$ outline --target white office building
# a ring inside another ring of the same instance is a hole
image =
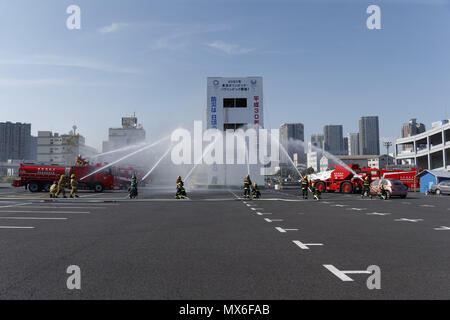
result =
[[[258,129],[264,127],[263,91],[263,77],[207,77],[207,129],[217,129],[222,131],[252,128]],[[240,165],[236,164],[222,165],[211,165],[209,169],[208,184],[219,185],[242,184],[244,177],[248,170],[247,165]],[[253,181],[263,185],[264,181],[264,174],[265,170],[259,165],[250,165],[250,175]]]
[[[416,165],[419,169],[426,170],[443,169],[450,170],[450,120],[444,120],[432,123],[432,129],[409,137],[401,138],[396,140],[395,151],[396,163],[401,164]]]

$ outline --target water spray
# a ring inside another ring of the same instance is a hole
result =
[[[194,166],[189,172],[186,176],[185,181],[187,181],[193,172],[200,163],[206,154],[213,145],[215,145],[216,141],[217,140],[213,140],[215,141],[208,145],[208,146],[204,151],[202,155],[195,164]]]
[[[119,159],[105,166],[100,168],[81,178],[80,180],[82,180],[90,176],[108,168],[109,167],[113,166],[113,165],[122,161],[132,156],[141,152],[157,145],[165,140],[170,138],[170,136],[167,136],[151,144],[147,145],[146,146],[127,155],[122,157]]]
[[[159,164],[169,153],[172,149],[172,145],[170,145],[170,147],[168,149],[162,156],[155,164],[145,175],[141,180],[142,181],[144,181],[156,168]]]
[[[292,165],[297,172],[300,178],[302,175],[293,161],[284,147],[275,139],[271,136],[271,140],[276,142],[277,143],[279,147],[283,152],[289,160]]]
[[[124,147],[106,152],[94,155],[88,158],[93,159],[94,159],[107,155],[125,151],[132,149],[135,149],[143,146],[147,144],[145,143],[142,143],[134,145]]]

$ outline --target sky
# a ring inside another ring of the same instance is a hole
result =
[[[206,77],[211,76],[262,76],[264,80],[264,98],[265,128],[278,128],[282,122],[304,122],[306,138],[313,133],[320,133],[326,124],[343,124],[345,133],[358,132],[358,119],[362,116],[379,116],[381,137],[397,138],[400,134],[401,126],[411,118],[416,118],[430,128],[432,122],[450,117],[450,0],[192,0],[39,0],[0,0],[0,121],[32,123],[32,135],[44,129],[66,134],[76,124],[88,144],[100,150],[102,141],[107,139],[109,127],[121,127],[121,117],[135,113],[152,141],[178,127],[192,128],[194,120],[206,120]],[[81,30],[70,30],[66,27],[67,7],[73,4],[81,7]],[[374,4],[381,7],[381,30],[370,30],[366,27],[367,7]]]

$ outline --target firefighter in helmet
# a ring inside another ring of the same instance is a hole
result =
[[[319,189],[316,186],[316,184],[313,180],[311,183],[311,187],[310,188],[313,195],[313,198],[317,200],[321,199],[320,198],[321,193]]]
[[[66,182],[65,175],[61,175],[58,181],[57,188],[56,198],[57,196],[58,198],[61,192],[63,196],[63,198],[67,198],[65,191]]]
[[[261,196],[261,192],[260,194],[259,188],[257,184],[258,183],[253,183],[252,188],[252,196],[257,199],[259,199]]]
[[[248,198],[252,197],[250,195],[250,191],[252,184],[252,182],[248,173],[245,177],[244,182],[244,198],[250,199]]]
[[[78,195],[77,185],[78,187],[78,181],[76,179],[75,173],[71,175],[70,185],[71,187],[70,198],[76,197],[76,198],[80,197]]]
[[[187,198],[187,196],[181,176],[178,176],[177,179],[177,183],[176,181],[177,186],[175,198],[178,199],[183,199]]]
[[[55,180],[51,186],[49,191],[50,197],[51,198],[55,198],[57,197],[58,185],[58,181]]]
[[[136,198],[138,194],[138,190],[137,188],[138,184],[136,175],[134,174],[133,173],[131,180],[131,184],[129,189],[128,190],[129,194],[128,198],[131,199],[132,199]]]
[[[301,186],[303,199],[308,199],[308,192],[309,182],[307,177],[306,175],[302,177]]]
[[[372,199],[372,196],[370,192],[370,185],[371,183],[369,175],[366,175],[363,182],[363,187],[361,195],[361,198],[364,198],[366,195]]]

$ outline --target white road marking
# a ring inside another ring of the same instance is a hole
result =
[[[88,214],[91,212],[87,211],[47,211],[41,211],[31,210],[27,211],[21,210],[23,211],[9,210],[0,210],[0,213],[48,213],[46,214],[50,213],[54,214],[55,213],[77,213]]]
[[[403,218],[399,219],[395,219],[394,221],[407,222],[419,222],[424,220],[422,219],[410,219]]]
[[[345,207],[349,205],[335,204],[337,205],[333,205],[331,206],[340,207]]]
[[[39,208],[52,209],[89,209],[100,210],[104,210],[108,208],[104,207],[83,207],[75,206],[77,207],[59,206],[41,206],[37,205],[39,206],[29,206],[26,208],[34,208],[41,209]]]
[[[7,208],[11,207],[24,206],[30,204],[28,203],[18,203],[20,204],[15,204],[3,206],[0,206],[0,208]]]
[[[402,204],[408,204],[408,205],[412,203],[410,202],[402,202]]]
[[[434,208],[436,206],[434,205],[424,204],[419,206],[424,207]]]
[[[275,227],[275,229],[282,233],[286,233],[288,231],[298,231],[298,229],[284,229],[280,227]]]
[[[303,243],[300,241],[296,240],[292,242],[297,245],[299,247],[304,250],[309,250],[309,246],[323,246],[323,244],[321,243]]]
[[[326,204],[330,204],[332,202],[323,201],[320,203]]]
[[[343,281],[347,282],[348,281],[354,281],[353,279],[346,275],[347,274],[370,274],[370,272],[366,270],[358,271],[359,270],[351,271],[342,271],[338,269],[332,265],[322,265],[336,276]]]
[[[256,212],[256,214],[261,215],[270,215],[273,213],[266,213]]]
[[[450,227],[444,226],[442,226],[438,228],[434,228],[434,230],[442,231],[446,231],[450,230]]]
[[[365,208],[347,208],[347,210],[360,211],[368,210]]]
[[[370,213],[365,213],[368,215],[378,215],[383,216],[392,214],[390,213],[385,213],[374,212]]]
[[[63,218],[43,217],[0,217],[0,219],[4,219],[21,220],[67,220],[67,218]]]
[[[263,210],[263,208],[249,208],[254,211],[259,210]]]
[[[267,222],[271,223],[272,222],[280,222],[284,220],[282,219],[271,219],[265,218],[264,220]]]
[[[0,226],[0,229],[34,229],[34,227],[26,226],[27,227],[17,226]]]

